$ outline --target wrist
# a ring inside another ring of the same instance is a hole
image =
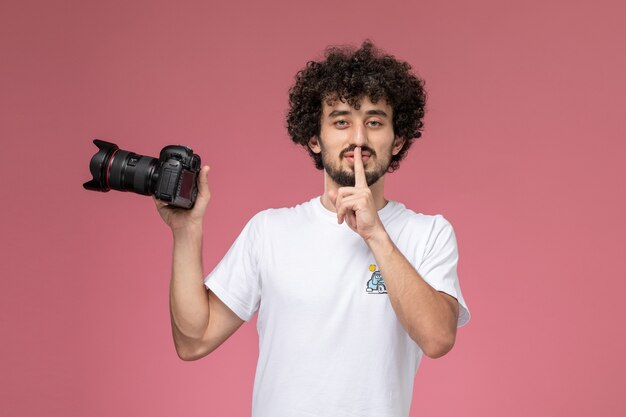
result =
[[[195,225],[187,225],[171,229],[174,240],[195,240],[202,239],[202,235],[203,233],[202,228],[202,224]]]
[[[381,227],[380,229],[373,233],[367,238],[364,240],[372,252],[376,252],[382,250],[392,250],[394,246],[393,242],[384,228],[385,227]]]

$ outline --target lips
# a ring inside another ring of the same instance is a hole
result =
[[[351,152],[344,154],[345,159],[351,163],[352,164],[354,164],[354,154]],[[368,153],[363,153],[361,158],[362,162],[364,165],[367,164],[367,163],[370,158],[370,154]]]
[[[352,151],[348,152],[347,152],[343,155],[347,158],[354,158],[354,152]],[[368,157],[368,158],[371,156],[370,152],[366,151],[362,151],[361,155],[363,158]]]

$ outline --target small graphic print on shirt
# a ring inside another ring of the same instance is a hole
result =
[[[371,264],[369,267],[370,272],[372,272],[371,276],[367,283],[366,288],[366,292],[372,294],[386,294],[387,290],[386,285],[380,271],[378,271],[375,264]]]

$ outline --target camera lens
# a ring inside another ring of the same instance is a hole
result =
[[[152,192],[153,176],[156,167],[158,163],[158,159],[151,157],[140,155],[127,151],[119,150],[113,155],[108,172],[108,183],[111,189],[122,191],[129,191],[149,196]]]
[[[152,195],[155,172],[158,163],[158,159],[122,150],[116,145],[112,143],[95,139],[94,143],[100,149],[92,158],[90,162],[90,169],[93,179],[83,185],[86,189],[105,192],[111,189],[122,191],[128,191],[145,195]]]

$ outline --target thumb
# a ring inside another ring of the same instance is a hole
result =
[[[206,165],[202,167],[202,168],[198,176],[198,191],[197,202],[204,204],[208,203],[210,196],[210,191],[208,185],[208,174],[210,167]]]

